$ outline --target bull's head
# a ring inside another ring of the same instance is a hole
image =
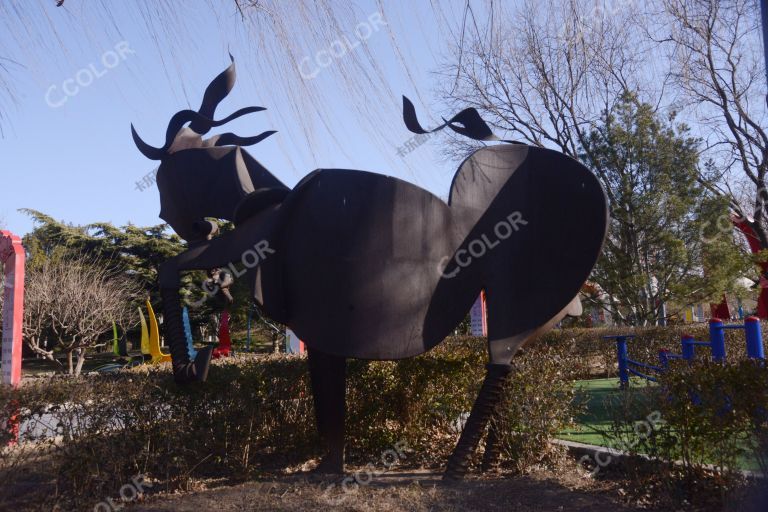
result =
[[[166,221],[178,235],[190,242],[200,241],[210,235],[215,226],[204,219],[213,217],[237,222],[245,210],[253,210],[246,203],[253,203],[253,195],[260,195],[263,203],[265,193],[270,202],[278,201],[290,190],[240,147],[253,145],[277,132],[267,131],[252,137],[241,137],[233,133],[223,133],[206,139],[202,137],[214,127],[221,126],[244,115],[266,109],[254,106],[241,109],[220,120],[213,119],[216,108],[232,89],[236,77],[234,59],[230,56],[232,63],[207,86],[199,111],[183,110],[172,116],[167,128],[165,144],[158,148],[145,143],[131,124],[134,142],[140,151],[149,159],[162,161],[156,174],[161,203],[160,217]]]

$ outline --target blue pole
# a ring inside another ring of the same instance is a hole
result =
[[[713,317],[709,322],[710,340],[710,345],[712,357],[714,361],[723,362],[725,359],[726,354],[725,345],[725,334],[722,321]]]
[[[667,356],[667,350],[660,350],[658,354],[658,355],[660,366],[666,370],[668,368],[669,360]]]
[[[681,340],[682,349],[682,353],[683,359],[689,361],[693,361],[695,357],[695,346],[691,343],[694,341],[694,337],[690,335],[682,335]]]
[[[246,351],[250,353],[251,347],[251,327],[253,312],[253,306],[251,303],[251,306],[249,310],[247,321],[247,330]]]
[[[628,389],[629,383],[628,362],[627,364],[628,355],[627,340],[625,336],[621,336],[616,339],[617,354],[620,383],[620,387],[623,389]]]
[[[760,323],[759,318],[752,316],[746,318],[744,326],[745,330],[748,357],[758,359],[765,359],[764,350],[762,339]]]

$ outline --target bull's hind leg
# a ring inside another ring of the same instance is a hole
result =
[[[481,467],[481,472],[492,472],[497,470],[500,458],[501,450],[500,427],[499,423],[501,419],[499,412],[500,404],[497,404],[493,414],[490,418]]]
[[[539,327],[513,336],[502,337],[505,333],[514,332],[508,324],[512,308],[510,304],[505,302],[503,293],[494,294],[491,289],[488,294],[488,326],[489,362],[485,379],[457,445],[449,460],[444,476],[445,480],[461,480],[466,473],[469,462],[490,419],[495,412],[500,400],[505,382],[512,370],[511,362],[518,349],[541,334],[548,331],[567,314],[576,308],[574,302],[578,304],[577,297],[556,315]],[[490,451],[488,455],[488,462],[493,461],[498,445],[498,430],[493,426],[492,433]]]
[[[345,420],[346,364],[345,358],[330,355],[312,349],[308,349],[308,359],[311,383],[318,429],[324,445],[325,453],[320,465],[316,468],[315,472],[341,474],[344,470],[344,440]]]
[[[505,383],[512,370],[511,360],[517,350],[527,339],[526,335],[502,338],[501,333],[510,333],[508,324],[510,307],[505,303],[503,293],[487,290],[488,312],[489,362],[485,378],[456,447],[449,459],[444,476],[445,480],[459,480],[464,477],[471,459],[488,424],[497,409]],[[489,441],[491,445],[489,454],[491,458],[498,445],[496,428],[492,426]]]
[[[461,435],[458,443],[449,459],[444,476],[445,480],[461,480],[466,473],[468,464],[497,405],[505,382],[512,368],[510,364],[496,364],[492,363],[487,365],[487,371],[485,379]]]

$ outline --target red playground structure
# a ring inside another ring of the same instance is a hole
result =
[[[768,319],[768,279],[764,276],[768,275],[768,261],[762,261],[759,263],[762,273],[759,281],[760,293],[758,301],[757,316],[761,319]],[[751,251],[755,254],[759,253],[761,249],[759,240],[754,230],[745,219],[734,216],[730,219],[736,227],[744,234],[746,238]]]
[[[222,312],[220,320],[218,336],[219,342],[218,346],[213,350],[212,357],[215,359],[229,356],[231,351],[231,339],[229,329],[229,312],[225,310]]]

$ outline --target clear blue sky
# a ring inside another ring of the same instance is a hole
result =
[[[145,141],[160,147],[169,117],[178,110],[197,107],[208,82],[228,65],[227,48],[236,57],[239,78],[231,95],[218,107],[217,118],[247,105],[265,105],[269,112],[252,114],[218,131],[233,131],[246,137],[273,128],[280,133],[247,150],[289,186],[319,167],[358,168],[401,177],[445,197],[456,165],[445,161],[438,150],[439,138],[434,138],[403,159],[396,154],[396,148],[411,136],[401,122],[400,93],[414,99],[424,122],[452,113],[442,110],[435,92],[436,75],[448,29],[435,26],[428,2],[385,2],[384,14],[392,33],[377,30],[367,39],[374,56],[384,69],[392,98],[371,94],[371,105],[363,105],[340,90],[337,83],[344,55],[318,73],[319,100],[330,115],[313,120],[311,136],[301,128],[304,120],[289,106],[290,95],[283,93],[294,84],[272,83],[259,87],[261,57],[254,36],[240,20],[230,0],[193,0],[182,2],[173,30],[149,30],[147,24],[163,24],[162,16],[147,20],[127,2],[107,2],[110,19],[105,22],[102,11],[84,8],[85,0],[66,0],[67,11],[53,7],[54,1],[16,2],[36,35],[25,38],[22,30],[8,31],[0,24],[0,49],[20,65],[10,67],[17,100],[11,105],[2,104],[4,137],[0,139],[0,176],[3,188],[0,217],[6,228],[21,235],[33,229],[32,221],[17,209],[30,207],[75,225],[107,220],[115,224],[158,225],[159,200],[156,188],[139,192],[134,184],[157,165],[137,152],[130,135],[130,122],[134,124]],[[79,78],[87,83],[94,68],[99,77],[62,103],[65,80]],[[363,21],[378,10],[375,1],[359,1],[355,5],[353,18]],[[111,70],[102,63],[114,64],[114,55],[103,56],[123,40],[129,50]],[[454,0],[446,9],[460,19],[463,0]],[[406,50],[400,58],[389,43],[393,35]],[[341,27],[343,36],[354,37],[355,26]],[[406,59],[412,77],[403,72],[402,61]],[[310,58],[324,48],[306,49]],[[360,114],[371,107],[372,116]]]

